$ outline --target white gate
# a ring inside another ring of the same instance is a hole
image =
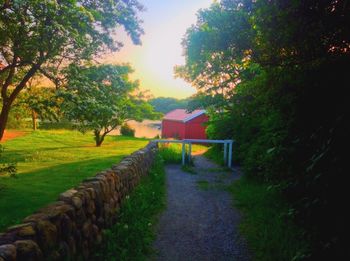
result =
[[[188,156],[190,160],[191,157],[192,143],[202,143],[206,144],[207,143],[220,144],[224,144],[224,159],[225,165],[227,162],[227,165],[230,169],[232,166],[232,146],[234,141],[232,140],[213,140],[193,139],[186,139],[182,140],[154,140],[155,142],[164,143],[181,143],[182,145],[182,165],[185,165],[186,144],[187,145],[189,146],[189,151]]]

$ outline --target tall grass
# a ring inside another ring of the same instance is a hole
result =
[[[162,157],[167,164],[180,164],[182,161],[182,144],[160,144],[160,148],[159,150]],[[208,147],[202,145],[194,144],[192,146],[192,153],[195,153],[199,151],[204,151],[208,149]],[[188,159],[188,146],[186,146],[186,159]]]
[[[177,144],[165,145],[160,144],[160,147],[159,152],[161,156],[166,163],[175,164],[180,164],[182,160],[182,148],[181,146]]]
[[[279,192],[266,185],[264,185],[244,177],[230,185],[229,190],[233,196],[235,204],[243,213],[241,225],[241,231],[246,237],[254,255],[254,260],[263,261],[276,261],[293,260],[291,261],[303,260],[308,252],[308,244],[303,236],[303,232],[293,223],[292,218],[293,212],[283,201]]]
[[[211,147],[205,152],[204,156],[210,159],[219,165],[224,166],[225,164],[223,156],[223,149],[221,144],[219,145],[215,145]]]

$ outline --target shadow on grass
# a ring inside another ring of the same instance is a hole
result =
[[[0,182],[1,186],[0,193],[0,232],[9,226],[18,223],[24,218],[40,208],[54,201],[58,198],[59,194],[69,189],[78,185],[84,179],[96,175],[97,172],[104,170],[121,161],[126,155],[120,155],[83,161],[79,161],[55,166],[17,175],[17,178],[4,177],[0,177]]]

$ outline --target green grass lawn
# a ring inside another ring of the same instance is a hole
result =
[[[5,148],[5,152],[1,160],[3,162],[10,159],[17,161],[18,173],[16,178],[12,178],[7,176],[0,176],[0,233],[8,226],[21,222],[22,219],[36,210],[57,199],[58,195],[62,192],[78,184],[86,177],[93,176],[99,171],[103,170],[118,162],[125,156],[145,146],[149,140],[117,136],[108,136],[102,146],[98,148],[94,145],[93,135],[89,133],[84,135],[75,131],[59,130],[55,131],[38,131],[32,132],[25,136],[10,140],[2,144]]]

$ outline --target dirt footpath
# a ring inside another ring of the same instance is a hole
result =
[[[170,165],[166,167],[167,183],[167,208],[160,218],[158,229],[158,235],[154,247],[158,253],[156,260],[189,260],[193,261],[212,260],[250,260],[250,256],[245,241],[239,233],[238,228],[240,218],[240,214],[232,205],[231,195],[223,189],[229,184],[239,177],[239,171],[235,170],[230,172],[225,171],[202,156],[199,155],[195,157],[195,170],[196,174],[192,174],[182,171],[180,165]]]
[[[12,139],[23,136],[27,134],[28,133],[24,131],[8,130],[10,131],[6,130],[5,130],[3,138],[0,142],[0,143]]]

